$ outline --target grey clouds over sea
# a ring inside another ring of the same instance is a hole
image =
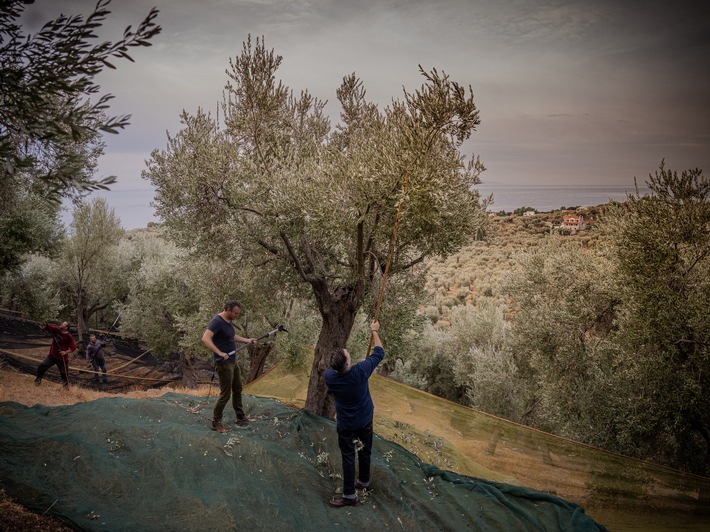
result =
[[[495,212],[502,211],[511,212],[520,207],[531,207],[538,211],[544,212],[558,209],[562,207],[593,206],[607,203],[612,200],[621,202],[627,198],[627,193],[635,193],[634,186],[602,185],[587,186],[583,185],[562,186],[556,185],[517,185],[489,184],[485,183],[476,187],[484,198],[493,193],[494,202],[487,210]],[[639,193],[648,195],[649,189],[644,186],[639,186]]]

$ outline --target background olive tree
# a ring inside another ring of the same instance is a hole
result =
[[[710,183],[700,169],[685,170],[679,174],[666,168],[664,162],[646,183],[652,193],[630,195],[626,202],[614,204],[606,213],[602,229],[614,247],[614,271],[622,304],[618,314],[620,344],[625,353],[621,367],[627,407],[618,416],[619,437],[626,452],[704,474],[710,472],[710,311]]]
[[[183,261],[185,254],[171,242],[163,238],[153,229],[132,232],[123,238],[122,243],[136,267],[131,273],[128,283],[127,298],[116,308],[120,314],[121,332],[142,339],[150,348],[152,353],[158,356],[167,356],[176,351],[178,343],[176,324],[176,316],[191,311],[198,304],[193,297],[194,290],[187,285],[184,273]]]
[[[301,302],[290,300],[285,296],[275,297],[276,292],[263,284],[250,268],[239,268],[234,264],[191,255],[187,249],[176,246],[161,227],[132,231],[123,238],[122,245],[126,246],[135,265],[129,277],[127,298],[118,304],[122,333],[140,338],[155,356],[163,358],[176,354],[180,355],[180,368],[185,386],[195,386],[199,380],[200,359],[211,360],[212,356],[199,341],[211,318],[222,309],[225,301],[237,298],[243,303],[244,309],[236,325],[240,335],[258,337],[274,328],[280,322],[286,322],[289,333],[277,335],[239,352],[238,360],[244,367],[243,377],[247,382],[260,375],[273,360],[267,360],[278,343],[277,360],[285,360],[290,367],[298,367],[303,363],[304,349],[316,342],[312,324],[314,312]]]
[[[2,237],[0,241],[0,277],[4,273],[18,270],[30,254],[34,253],[52,257],[56,256],[64,234],[63,227],[59,219],[59,213],[60,205],[46,200],[42,195],[35,194],[27,190],[16,189],[12,192],[7,191],[6,200],[0,210],[0,233]]]
[[[125,266],[118,253],[118,245],[124,232],[113,208],[109,207],[105,199],[96,197],[88,202],[80,202],[74,210],[68,235],[59,258],[58,278],[56,282],[63,289],[71,308],[75,310],[77,330],[80,342],[84,342],[88,339],[90,318],[96,313],[109,307],[116,300],[125,297]]]
[[[511,325],[505,318],[505,308],[492,297],[480,298],[475,306],[470,305],[455,307],[451,312],[451,335],[454,339],[455,353],[453,365],[454,381],[458,386],[464,388],[468,402],[473,408],[515,421],[520,421],[526,410],[525,406],[529,399],[530,387],[525,382],[510,345]]]
[[[253,46],[249,38],[239,56],[231,60],[223,104],[224,128],[204,112],[182,116],[183,130],[169,139],[166,151],[154,151],[144,175],[156,188],[157,213],[181,243],[196,246],[197,252],[216,260],[250,263],[261,280],[300,297],[309,292],[323,319],[311,370],[306,408],[319,414],[333,414],[333,405],[322,376],[334,347],[346,345],[358,312],[369,294],[377,289],[386,260],[397,208],[402,203],[402,216],[390,275],[405,275],[428,255],[452,253],[466,242],[485,221],[479,195],[473,188],[483,168],[477,159],[467,161],[458,150],[480,121],[471,92],[435,70],[422,73],[426,84],[381,110],[366,100],[364,85],[354,74],[346,76],[336,93],[342,109],[339,124],[332,130],[322,102],[305,91],[296,96],[275,77],[282,58],[267,50],[262,39]]]
[[[55,319],[63,314],[68,306],[63,301],[56,283],[58,263],[51,258],[37,254],[29,254],[20,267],[4,274],[0,288],[0,300],[3,306],[32,317],[36,320],[42,322]]]
[[[512,319],[513,325],[508,344],[519,373],[518,381],[527,389],[521,391],[527,402],[520,418],[521,422],[574,439],[598,445],[608,443],[614,432],[614,424],[609,420],[618,387],[615,373],[618,357],[616,314],[620,299],[611,264],[603,248],[583,248],[576,243],[566,244],[559,238],[551,238],[537,249],[517,255],[519,267],[510,274],[505,290],[519,306]]]

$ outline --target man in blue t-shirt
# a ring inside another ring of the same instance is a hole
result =
[[[371,325],[374,348],[370,356],[357,364],[353,365],[348,351],[343,348],[336,348],[331,355],[330,368],[325,371],[324,376],[328,389],[333,395],[336,411],[336,422],[339,446],[341,451],[343,472],[343,496],[328,502],[330,507],[356,506],[357,499],[356,489],[369,490],[371,455],[373,436],[373,422],[374,406],[369,390],[368,379],[384,357],[384,351],[379,335],[379,322],[373,321]],[[361,441],[362,447],[357,453],[359,469],[358,480],[355,479],[356,440]]]
[[[213,414],[212,429],[221,433],[227,432],[221,422],[224,409],[231,396],[238,423],[254,421],[247,417],[243,409],[242,400],[242,385],[239,367],[236,363],[236,342],[256,344],[256,338],[246,338],[236,334],[232,322],[239,317],[242,306],[239,301],[230,301],[225,304],[224,310],[216,315],[210,322],[201,339],[202,343],[212,351],[216,372],[219,378],[220,386],[220,395],[216,403]]]

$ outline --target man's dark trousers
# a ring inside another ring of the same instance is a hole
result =
[[[356,492],[355,487],[355,463],[356,445],[355,440],[360,440],[364,448],[357,451],[358,457],[359,473],[358,478],[361,483],[365,484],[369,483],[370,475],[371,455],[373,439],[373,433],[372,422],[368,425],[356,430],[342,430],[338,429],[338,441],[342,456],[343,478],[343,496],[354,496]]]

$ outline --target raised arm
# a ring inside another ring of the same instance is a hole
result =
[[[371,324],[371,329],[372,333],[373,343],[375,347],[383,347],[381,340],[379,336],[379,322],[374,320]]]

